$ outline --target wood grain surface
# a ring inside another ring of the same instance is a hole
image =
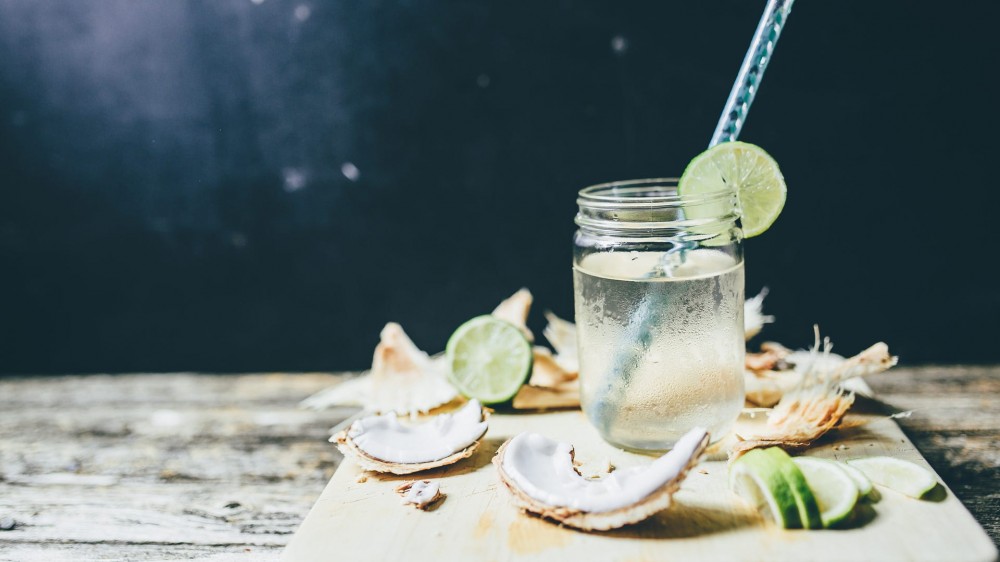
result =
[[[342,458],[326,441],[328,428],[352,412],[348,410],[313,412],[298,409],[297,402],[310,394],[343,379],[341,374],[261,374],[234,376],[187,374],[139,374],[110,376],[26,377],[0,380],[0,560],[270,560],[276,558],[324,488]],[[915,409],[912,417],[899,420],[901,427],[995,541],[1000,541],[1000,367],[940,367],[897,369],[868,381],[882,399],[898,409]]]

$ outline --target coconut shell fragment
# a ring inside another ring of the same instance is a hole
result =
[[[379,416],[371,416],[357,420],[347,429],[337,433],[330,439],[346,457],[350,457],[364,469],[377,472],[404,475],[450,465],[473,455],[488,428],[487,420],[488,414],[478,401],[472,400],[456,412],[432,416],[428,422],[412,425],[403,425],[393,413]]]
[[[537,434],[523,433],[504,443],[493,460],[501,481],[510,493],[515,506],[529,513],[583,530],[608,530],[639,522],[672,505],[672,496],[679,488],[689,470],[698,463],[709,443],[709,434],[703,429],[697,427],[681,438],[671,451],[646,466],[618,469],[600,478],[585,478],[574,466],[574,449],[570,444],[558,442]]]
[[[422,510],[427,510],[444,498],[444,494],[442,494],[438,483],[428,480],[420,480],[416,481],[406,482],[396,487],[396,491],[402,498],[401,503]]]
[[[565,408],[578,408],[580,404],[580,391],[577,372],[567,370],[560,364],[549,349],[536,345],[533,349],[533,366],[531,376],[527,383],[521,388],[514,398],[512,404],[515,409],[535,409],[539,410]]]
[[[526,324],[530,308],[533,302],[533,296],[527,288],[522,288],[509,297],[501,302],[494,310],[491,314],[495,317],[508,322],[514,325],[520,329],[529,342],[534,341],[534,336]]]
[[[375,348],[371,371],[361,376],[343,381],[338,385],[324,390],[306,399],[302,405],[316,410],[336,406],[359,405],[368,410],[382,413],[395,412],[401,415],[417,416],[447,404],[458,397],[458,391],[447,381],[446,374],[447,367],[441,359],[431,358],[414,344],[399,324],[389,322],[381,331],[379,344]]]

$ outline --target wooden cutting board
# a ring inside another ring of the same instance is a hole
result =
[[[874,517],[864,525],[850,530],[782,530],[764,522],[728,490],[725,459],[705,461],[689,474],[670,509],[636,525],[609,532],[581,532],[521,513],[510,504],[508,492],[500,485],[491,459],[502,442],[521,431],[534,431],[575,444],[582,475],[596,474],[608,460],[617,468],[649,462],[649,458],[620,451],[602,441],[580,411],[527,414],[494,414],[483,444],[473,456],[450,467],[403,477],[363,472],[349,459],[343,462],[284,552],[283,561],[296,562],[339,560],[364,561],[446,561],[568,560],[573,562],[671,560],[905,560],[994,561],[999,554],[988,537],[949,489],[940,501],[918,501],[884,489],[881,501],[873,505]],[[931,468],[892,419],[873,417],[870,424],[844,431],[807,452],[811,455],[842,460],[881,455],[901,458]],[[393,489],[402,482],[416,479],[436,480],[447,497],[432,510],[425,512],[403,505]],[[744,417],[739,424],[760,423]]]

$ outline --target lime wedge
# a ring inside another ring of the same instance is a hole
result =
[[[937,480],[930,472],[913,463],[892,457],[873,457],[861,459],[851,460],[847,464],[858,469],[874,483],[914,498],[921,498],[937,486]]]
[[[857,487],[860,495],[863,497],[871,497],[873,493],[873,487],[872,483],[865,474],[856,468],[844,462],[837,462],[838,466],[845,470],[852,479]]]
[[[786,452],[778,447],[764,448],[764,452],[775,460],[782,476],[788,484],[795,498],[797,508],[802,525],[806,529],[822,529],[823,525],[820,509],[804,475]]]
[[[729,475],[729,482],[731,490],[755,508],[767,519],[784,528],[801,528],[801,521],[795,496],[788,483],[782,475],[779,465],[782,461],[774,458],[759,449],[750,451],[733,463]]]
[[[524,383],[531,372],[533,357],[531,346],[518,327],[490,315],[473,318],[461,325],[451,336],[445,349],[450,366],[449,380],[466,397],[477,399],[484,404],[494,404],[504,402],[512,398]]]
[[[854,481],[844,468],[838,462],[812,457],[797,457],[792,459],[804,476],[815,498],[820,511],[823,528],[830,528],[846,520],[850,517],[859,498],[859,491]]]
[[[678,193],[683,196],[703,194],[727,190],[735,191],[738,201],[743,233],[747,237],[753,237],[766,231],[780,214],[786,199],[786,183],[775,160],[758,146],[743,142],[733,141],[716,145],[695,157],[688,165],[678,182]],[[719,209],[708,208],[703,205],[694,205],[685,210],[690,218],[706,218],[718,215]]]

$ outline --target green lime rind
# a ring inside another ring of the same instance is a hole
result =
[[[731,490],[748,503],[756,508],[765,518],[786,529],[802,527],[797,501],[791,488],[783,475],[779,465],[784,461],[775,458],[758,449],[750,451],[734,462],[730,469],[729,482]]]
[[[911,462],[896,458],[883,456],[851,460],[847,461],[848,465],[858,469],[873,483],[917,499],[922,498],[934,489],[938,484],[934,475],[925,469]]]
[[[775,461],[779,471],[788,484],[794,496],[803,529],[822,529],[823,525],[820,509],[804,475],[788,454],[779,447],[764,448],[764,453],[770,455]]]
[[[843,467],[837,462],[825,459],[813,457],[797,457],[792,460],[803,474],[819,508],[823,528],[831,528],[842,524],[850,520],[860,496],[858,488],[853,479]]]
[[[531,345],[518,327],[494,316],[487,315],[474,318],[459,326],[448,340],[446,350],[449,366],[449,380],[465,397],[478,399],[482,404],[498,404],[512,399],[530,375],[533,362]]]
[[[678,183],[678,193],[683,196],[713,193],[728,190],[736,192],[743,233],[748,238],[761,234],[773,224],[783,209],[787,194],[787,187],[783,176],[775,160],[763,149],[753,144],[736,141],[717,144],[695,157],[687,166]],[[704,204],[685,206],[685,212],[688,218],[711,218],[723,215],[727,210],[721,203],[717,205]]]

